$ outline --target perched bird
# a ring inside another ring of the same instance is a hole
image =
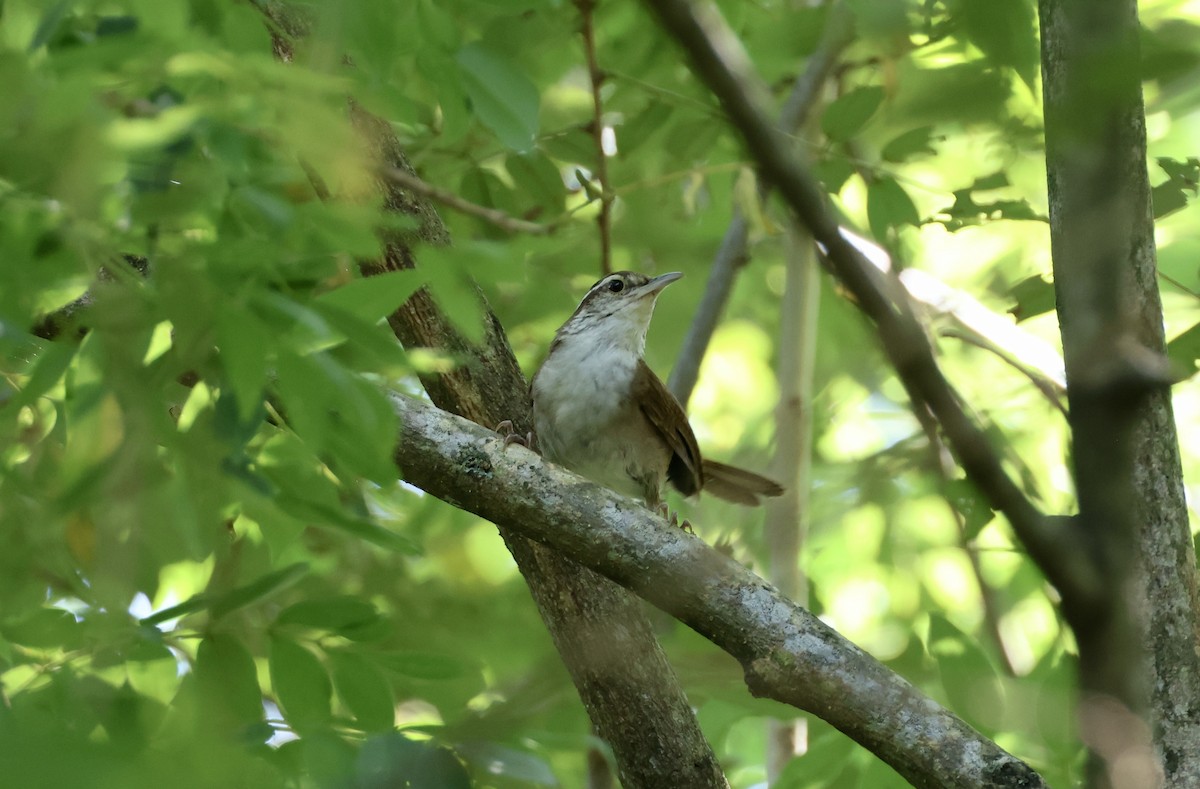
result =
[[[547,357],[532,380],[534,430],[543,456],[620,493],[643,499],[650,508],[660,506],[662,485],[668,480],[684,495],[694,495],[702,489],[735,503],[759,505],[760,497],[781,495],[779,484],[751,472],[702,458],[684,408],[643,360],[646,335],[658,294],[683,274],[674,272],[652,278],[627,270],[608,275],[594,285],[555,336]]]

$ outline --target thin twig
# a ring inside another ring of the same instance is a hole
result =
[[[1094,597],[1106,582],[1089,562],[1079,560],[1077,535],[1044,516],[1011,477],[984,433],[968,414],[934,359],[932,349],[901,287],[878,271],[842,233],[819,184],[803,166],[765,114],[766,90],[731,30],[711,6],[705,6],[703,24],[697,16],[697,7],[687,0],[644,0],[673,38],[685,48],[697,75],[718,96],[750,151],[796,215],[809,227],[816,241],[824,247],[831,270],[875,324],[882,347],[905,387],[931,407],[961,465],[995,509],[1004,513],[1032,557],[1063,594],[1077,594],[1081,600]]]
[[[597,225],[600,239],[602,276],[611,273],[611,212],[613,197],[609,189],[606,152],[603,139],[604,129],[601,89],[606,77],[598,65],[593,18],[596,0],[574,0],[581,17],[581,29],[590,82],[593,107],[593,118],[590,125],[596,153],[596,160],[593,174],[600,191]]]
[[[387,180],[403,188],[447,206],[461,213],[481,219],[501,229],[511,233],[523,233],[535,235],[547,235],[557,230],[557,224],[539,224],[516,218],[500,210],[478,205],[462,198],[453,192],[435,186],[400,168],[384,166],[377,170]]]
[[[698,379],[700,366],[729,297],[737,270],[748,261],[747,245],[749,226],[747,218],[737,210],[728,227],[712,263],[704,294],[686,336],[671,373],[668,386],[678,400],[686,406]],[[820,90],[844,49],[851,39],[850,14],[841,1],[830,9],[819,46],[808,60],[804,71],[796,81],[780,113],[778,125],[783,134],[791,135],[802,126],[820,95]],[[770,187],[769,181],[759,178],[757,198],[760,202],[766,200]]]
[[[1023,364],[1001,348],[967,331],[947,327],[938,333],[942,336],[953,338],[991,353],[1028,378],[1044,397],[1064,416],[1068,415],[1067,409],[1062,400],[1064,388],[1056,382]]]

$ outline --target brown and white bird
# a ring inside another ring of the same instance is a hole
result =
[[[661,488],[667,480],[684,495],[694,495],[702,489],[727,500],[746,505],[759,505],[760,497],[781,495],[779,484],[751,472],[702,458],[684,409],[643,360],[645,338],[659,292],[683,275],[676,271],[653,278],[625,270],[608,275],[595,284],[554,338],[547,357],[532,380],[534,428],[543,456],[619,493],[640,498],[653,508],[661,503]]]

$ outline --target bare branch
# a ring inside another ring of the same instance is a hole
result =
[[[554,232],[558,226],[554,224],[539,224],[513,217],[502,211],[473,203],[448,190],[435,186],[400,168],[388,166],[379,167],[380,174],[389,181],[420,196],[433,200],[461,213],[481,219],[507,232],[545,235]]]
[[[983,432],[973,423],[935,361],[931,347],[902,290],[871,265],[841,233],[818,183],[800,164],[791,147],[763,113],[765,88],[754,74],[735,36],[711,8],[706,8],[703,26],[688,0],[645,0],[668,32],[686,49],[696,73],[718,97],[764,173],[824,248],[829,267],[877,327],[881,345],[903,383],[932,409],[960,463],[994,508],[1003,512],[1035,561],[1063,593],[1092,594],[1107,582],[1093,566],[1077,554],[1078,537],[1055,520],[1043,517],[1008,474]]]
[[[1026,765],[984,737],[743,566],[681,529],[673,528],[638,503],[558,467],[519,446],[507,447],[495,434],[413,398],[397,394],[391,396],[402,425],[395,457],[407,481],[440,498],[548,546],[625,586],[680,620],[740,661],[751,692],[815,713],[875,753],[914,785],[922,787],[1044,787],[1042,779]]]
[[[601,276],[611,273],[611,222],[613,195],[610,190],[608,177],[607,156],[604,143],[604,127],[601,89],[607,75],[599,68],[596,52],[594,21],[593,16],[597,0],[575,0],[575,5],[580,14],[582,35],[590,83],[593,108],[593,116],[590,126],[595,149],[596,160],[594,168],[594,175],[600,191],[597,222],[601,251]]]
[[[736,271],[747,262],[748,220],[737,210],[728,227],[712,263],[704,294],[689,329],[670,375],[668,386],[677,399],[686,406],[697,381],[701,364],[731,292]],[[806,121],[840,55],[851,39],[850,13],[843,2],[837,2],[829,11],[820,43],[797,80],[780,113],[778,124],[782,131],[789,134],[800,128]],[[760,178],[758,186],[758,199],[763,202],[769,193],[770,183]]]

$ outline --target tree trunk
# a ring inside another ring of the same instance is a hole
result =
[[[1197,652],[1197,578],[1169,389],[1161,384],[1165,333],[1158,289],[1137,42],[1139,33],[1135,0],[1041,0],[1040,13],[1052,246],[1056,289],[1067,373],[1081,528],[1078,532],[1111,585],[1104,599],[1063,601],[1079,643],[1082,692],[1081,727],[1094,756],[1090,778],[1093,785],[1129,785],[1115,763],[1128,755],[1121,771],[1135,764],[1137,786],[1153,786],[1161,769],[1170,786],[1200,786],[1200,656]],[[1145,730],[1108,702],[1113,699],[1152,722],[1156,761],[1143,758]],[[1115,740],[1105,733],[1105,722],[1124,721]]]

